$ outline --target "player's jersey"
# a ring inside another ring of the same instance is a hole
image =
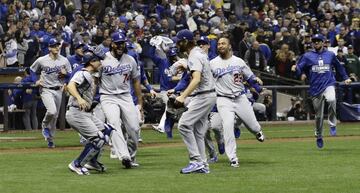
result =
[[[215,88],[218,95],[230,97],[236,97],[240,95],[245,93],[245,88],[243,82],[251,78],[254,74],[242,59],[233,55],[230,59],[224,60],[219,56],[214,59],[210,61],[210,64],[215,81]]]
[[[297,75],[301,75],[301,73],[306,73],[306,76],[309,78],[310,84],[309,94],[312,96],[315,96],[319,94],[323,91],[329,86],[334,85],[336,81],[332,70],[334,66],[336,70],[340,74],[343,79],[344,80],[348,78],[344,67],[340,63],[333,52],[324,50],[319,53],[315,51],[311,51],[304,54],[300,59],[296,67]]]
[[[214,89],[214,85],[215,85],[210,66],[207,54],[200,48],[199,47],[195,47],[190,51],[188,59],[188,69],[191,71],[197,71],[201,72],[201,80],[198,86],[193,92],[192,94],[195,94],[201,92],[208,91]]]
[[[134,59],[130,56],[126,54],[123,54],[120,61],[113,56],[110,52],[106,52],[106,56],[102,62],[102,66],[100,70],[100,91],[99,89],[100,94],[115,94],[130,93],[130,79],[138,78],[140,76],[139,67]]]
[[[96,87],[93,76],[87,71],[85,70],[81,70],[77,72],[76,72],[72,78],[71,78],[70,82],[72,81],[76,83],[76,86],[77,90],[83,99],[90,104],[92,103]],[[77,107],[79,106],[77,101],[76,98],[71,95],[68,102],[68,106],[73,106]]]
[[[59,73],[62,69],[66,69],[67,73],[71,73],[72,69],[68,59],[60,55],[58,55],[56,60],[54,60],[48,55],[41,57],[40,57],[31,65],[30,69],[37,74],[41,73],[40,74],[40,75],[43,81],[44,82],[43,87],[47,88],[61,86],[65,83],[65,79],[60,79],[59,77]]]

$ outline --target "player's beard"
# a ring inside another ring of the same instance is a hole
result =
[[[123,45],[118,45],[112,46],[112,52],[115,58],[119,59],[119,61],[125,51],[125,44]]]

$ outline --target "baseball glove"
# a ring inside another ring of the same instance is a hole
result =
[[[184,112],[188,109],[183,105],[185,104],[176,102],[176,97],[177,96],[174,95],[170,96],[168,101],[167,104],[166,117],[175,120],[179,120],[183,112]]]

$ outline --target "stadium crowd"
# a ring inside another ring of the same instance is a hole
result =
[[[307,50],[312,49],[311,35],[320,34],[326,37],[325,46],[336,54],[341,63],[346,67],[347,72],[353,81],[359,81],[360,73],[360,64],[359,60],[360,52],[360,3],[356,0],[289,0],[285,1],[275,0],[157,0],[61,0],[1,0],[0,7],[0,32],[1,42],[0,47],[1,57],[0,66],[15,67],[28,67],[39,57],[49,53],[48,46],[50,39],[55,38],[61,43],[61,55],[67,57],[74,70],[81,62],[84,48],[88,45],[94,45],[102,48],[105,52],[109,50],[112,32],[120,32],[126,34],[128,41],[127,48],[135,53],[138,63],[148,70],[147,75],[151,83],[160,83],[163,70],[157,70],[162,68],[152,60],[155,43],[150,41],[155,36],[167,37],[176,43],[176,33],[183,29],[191,29],[198,41],[203,35],[207,38],[205,42],[209,45],[209,58],[216,56],[217,37],[222,36],[230,37],[233,54],[245,60],[252,70],[261,71],[296,80],[295,74],[290,71],[291,67]],[[166,53],[163,57],[160,53],[160,58],[166,58]]]

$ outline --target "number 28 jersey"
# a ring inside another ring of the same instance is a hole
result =
[[[211,70],[215,79],[215,88],[218,95],[233,97],[239,96],[240,94],[244,93],[245,88],[244,87],[243,82],[246,81],[254,75],[250,69],[242,59],[233,55],[228,59],[224,60],[219,56],[210,61]]]
[[[119,61],[117,58],[116,58],[108,51],[105,58],[101,62],[102,66],[99,72],[100,74],[100,86],[99,93],[102,94],[114,95],[117,94],[130,93],[130,83],[131,85],[130,79],[139,78],[140,74],[140,70],[135,60],[130,56],[126,54],[123,54]]]

